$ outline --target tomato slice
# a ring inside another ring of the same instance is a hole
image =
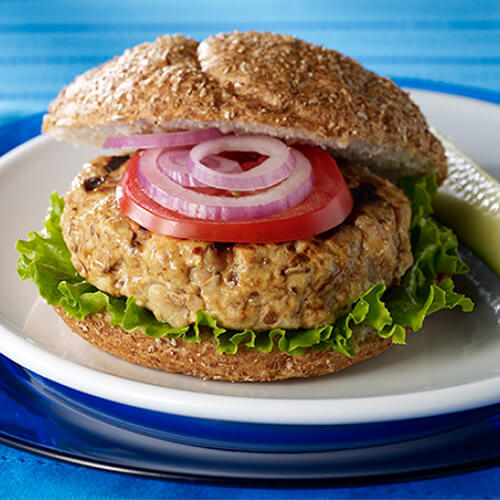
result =
[[[323,149],[311,146],[297,148],[310,160],[314,174],[314,183],[312,191],[306,199],[290,209],[266,218],[240,221],[216,221],[191,218],[164,208],[146,195],[138,183],[137,176],[139,153],[132,157],[122,178],[117,193],[118,201],[123,212],[137,223],[153,232],[178,238],[222,242],[234,242],[265,243],[290,241],[310,237],[328,230],[342,223],[353,209],[353,200],[349,189],[334,159]]]

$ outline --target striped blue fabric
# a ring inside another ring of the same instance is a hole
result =
[[[372,70],[389,77],[409,77],[500,91],[500,2],[482,0],[474,1],[452,0],[443,1],[417,0],[402,2],[389,0],[313,1],[285,0],[254,0],[250,2],[224,0],[154,1],[109,0],[69,2],[53,0],[35,2],[18,0],[0,2],[0,124],[30,113],[44,110],[63,85],[69,83],[76,75],[142,41],[151,40],[161,33],[179,32],[197,39],[222,31],[257,29],[290,33],[307,40],[337,49],[360,61]]]

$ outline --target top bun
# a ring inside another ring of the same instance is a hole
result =
[[[299,141],[326,147],[333,155],[368,166],[380,174],[393,180],[406,175],[418,176],[433,172],[441,183],[446,176],[446,161],[442,145],[430,131],[423,115],[407,94],[392,82],[365,69],[357,62],[335,51],[299,40],[291,36],[259,32],[235,33],[214,35],[200,43],[180,35],[162,36],[152,43],[141,44],[108,62],[83,74],[61,92],[51,104],[43,123],[43,131],[74,144],[87,143],[101,145],[108,136],[152,133],[215,126],[225,132],[246,133],[261,133],[281,138],[291,143]]]

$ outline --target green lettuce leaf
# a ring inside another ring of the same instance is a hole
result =
[[[464,311],[471,311],[474,305],[469,298],[454,292],[454,286],[450,276],[454,274],[466,274],[470,268],[459,258],[457,238],[449,228],[439,226],[430,216],[432,212],[431,202],[437,191],[437,187],[434,175],[421,178],[404,178],[399,183],[399,187],[404,190],[411,202],[412,210],[412,219],[410,233],[414,263],[402,278],[400,285],[389,290],[384,298],[394,323],[409,327],[412,331],[418,331],[422,326],[425,317],[438,310],[446,308],[451,309],[458,306]]]
[[[470,299],[454,291],[450,275],[467,273],[468,269],[458,256],[456,236],[450,230],[439,226],[429,217],[432,213],[431,203],[437,187],[433,175],[418,179],[402,179],[400,186],[411,200],[412,218],[410,235],[415,262],[404,276],[399,285],[389,290],[382,284],[376,284],[366,291],[350,309],[332,324],[317,328],[293,330],[275,329],[265,332],[256,332],[249,329],[240,332],[224,329],[206,312],[198,311],[194,325],[178,329],[157,320],[150,311],[136,304],[133,297],[125,298],[115,297],[100,291],[82,278],[71,263],[70,253],[63,239],[60,223],[64,202],[55,192],[51,197],[51,202],[43,231],[29,233],[27,240],[18,241],[16,247],[20,255],[18,262],[18,273],[21,279],[33,281],[48,304],[62,307],[68,315],[81,320],[90,314],[108,310],[112,326],[119,326],[128,331],[143,329],[146,335],[157,338],[166,335],[189,342],[199,342],[204,334],[215,337],[218,353],[235,354],[242,345],[247,349],[270,352],[275,348],[292,355],[300,355],[310,348],[321,350],[331,349],[350,357],[355,356],[354,326],[374,328],[382,338],[392,338],[393,343],[404,343],[407,329],[415,331],[421,328],[424,318],[435,311],[445,308],[461,307],[465,311],[472,311],[473,305]]]

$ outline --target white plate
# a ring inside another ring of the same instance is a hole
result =
[[[0,159],[0,277],[0,351],[10,358],[33,371],[60,383],[87,393],[134,406],[193,417],[223,419],[242,422],[324,424],[372,422],[426,416],[472,408],[500,401],[500,318],[499,281],[471,254],[473,272],[469,278],[458,280],[459,286],[472,294],[477,304],[472,315],[455,311],[438,313],[427,321],[423,330],[409,338],[408,346],[396,346],[379,357],[332,376],[264,384],[233,384],[222,382],[205,382],[189,376],[168,374],[129,364],[97,350],[69,331],[50,308],[38,300],[34,284],[21,282],[15,273],[17,257],[14,247],[16,240],[41,227],[50,194],[54,189],[64,192],[83,162],[92,158],[98,152],[89,148],[76,149],[43,136],[32,140]],[[471,99],[416,90],[413,95],[433,123],[480,163],[491,170],[500,157],[500,107]]]

